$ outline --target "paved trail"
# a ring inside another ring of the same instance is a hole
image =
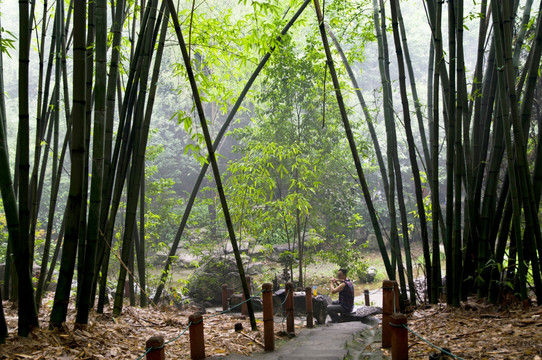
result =
[[[391,359],[383,354],[380,349],[381,334],[377,319],[371,318],[373,320],[366,323],[358,322],[353,322],[319,325],[312,329],[304,329],[295,337],[279,347],[274,352],[253,354],[251,358],[258,360],[292,360],[301,359],[308,360],[312,359],[319,360],[333,360],[340,359],[360,360]],[[234,354],[226,357],[226,359],[233,360],[250,359],[244,356]]]

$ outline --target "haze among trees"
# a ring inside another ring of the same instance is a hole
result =
[[[368,239],[377,242],[387,278],[399,280],[402,306],[420,301],[415,292],[415,266],[422,266],[428,302],[436,303],[443,293],[451,307],[472,294],[496,303],[511,295],[521,301],[542,303],[540,205],[542,178],[540,55],[542,50],[540,1],[496,1],[486,2],[302,0],[82,1],[0,2],[1,37],[0,42],[0,258],[5,267],[1,297],[18,303],[18,335],[27,337],[37,322],[46,291],[56,282],[49,326],[62,327],[70,304],[76,302],[76,327],[86,328],[90,311],[103,312],[108,290],[115,291],[113,315],[122,313],[124,288],[136,288],[140,300],[131,295],[130,304],[144,307],[159,301],[180,253],[207,256],[212,248],[231,248],[242,280],[246,266],[238,245],[268,249],[277,244],[288,246],[281,257],[295,284],[304,286],[306,265],[322,260],[352,268],[355,275],[364,272],[363,245]],[[0,341],[8,335],[3,311],[0,307]],[[414,246],[423,250],[419,257],[410,250]]]

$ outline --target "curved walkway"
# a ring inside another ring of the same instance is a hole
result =
[[[252,359],[269,360],[294,360],[299,359],[332,360],[353,359],[351,360],[364,359],[390,359],[390,357],[383,354],[381,350],[381,334],[377,319],[373,318],[369,318],[364,322],[329,323],[324,325],[318,325],[312,329],[303,329],[293,338],[279,347],[274,352],[268,353],[260,353],[252,354]],[[225,359],[233,360],[250,359],[241,355],[233,354],[226,357]]]

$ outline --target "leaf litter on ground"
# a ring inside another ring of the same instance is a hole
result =
[[[145,341],[153,336],[162,336],[167,343],[165,349],[166,359],[190,359],[189,331],[178,337],[188,324],[188,318],[196,310],[188,308],[180,310],[173,306],[141,308],[126,306],[120,317],[113,317],[111,308],[107,306],[103,314],[91,313],[87,329],[74,329],[75,309],[71,304],[68,311],[67,325],[60,329],[49,330],[50,302],[44,301],[40,316],[40,328],[34,330],[28,338],[17,337],[17,309],[12,303],[3,302],[10,335],[5,344],[0,345],[0,359],[133,359],[137,359],[145,354]],[[426,340],[441,348],[449,349],[453,354],[465,359],[523,359],[542,360],[542,307],[523,308],[518,304],[508,305],[505,310],[502,306],[491,305],[479,300],[470,299],[458,308],[446,307],[446,305],[420,306],[408,316],[408,327]],[[263,323],[258,321],[258,331],[252,331],[247,317],[229,314],[219,315],[215,314],[204,314],[205,351],[207,356],[235,354],[249,355],[263,350]],[[413,334],[409,332],[409,359],[428,359],[430,354],[438,351]],[[276,337],[286,340],[286,335],[280,329],[280,324],[275,324]],[[235,323],[241,323],[244,329],[237,333],[234,328]]]
[[[420,307],[408,316],[408,327],[426,340],[441,348],[448,349],[451,353],[464,359],[523,359],[542,360],[542,307],[530,307],[524,310],[518,302],[509,303],[505,306],[488,304],[480,300],[470,299],[457,308],[439,305]],[[409,359],[428,359],[431,353],[441,353],[413,334],[409,332]],[[446,359],[453,359],[450,355]]]
[[[76,310],[70,302],[66,324],[62,329],[49,330],[50,303],[45,300],[40,313],[40,328],[34,329],[28,338],[17,337],[17,310],[13,303],[5,301],[3,304],[9,331],[9,337],[4,345],[0,345],[0,359],[138,359],[145,354],[145,341],[153,336],[162,336],[167,343],[164,348],[167,359],[190,359],[189,330],[179,337],[182,331],[186,329],[189,322],[188,317],[194,313],[195,309],[187,308],[180,310],[173,306],[165,306],[142,308],[126,306],[119,317],[112,317],[112,307],[106,307],[103,314],[91,313],[88,326],[84,329],[74,329]],[[263,323],[257,319],[258,331],[252,331],[248,318],[237,314],[225,314],[209,313],[204,315],[204,331],[206,356],[225,355],[232,353],[247,355],[263,350]],[[236,332],[233,327],[237,323],[242,323],[243,330]]]

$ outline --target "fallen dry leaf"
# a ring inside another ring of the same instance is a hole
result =
[[[117,317],[111,316],[112,308],[106,308],[103,314],[91,313],[88,328],[73,330],[76,312],[72,304],[68,311],[67,326],[62,330],[48,330],[50,307],[43,306],[40,313],[40,329],[35,329],[29,338],[20,338],[16,335],[17,329],[17,310],[12,308],[8,302],[3,302],[9,331],[9,337],[4,345],[0,345],[0,359],[137,359],[145,353],[145,343],[150,337],[160,335],[168,342],[164,347],[168,359],[190,359],[189,332],[187,331],[179,337],[180,333],[186,328],[190,313],[180,311],[173,307],[149,308],[144,309],[126,306],[121,316]],[[227,355],[233,352],[248,355],[256,351],[262,351],[263,335],[263,327],[260,322],[261,331],[252,331],[248,318],[238,316],[206,314],[204,318],[204,330],[207,356],[218,355]],[[242,333],[236,333],[233,329],[235,323],[242,323],[244,329]]]
[[[500,310],[495,306],[478,301],[471,300],[458,308],[450,308],[435,306],[418,310],[409,316],[408,324],[409,328],[436,346],[449,349],[453,354],[465,359],[531,359],[542,360],[542,332],[539,328],[542,324],[540,308]],[[409,359],[427,359],[430,353],[439,351],[409,332]]]

